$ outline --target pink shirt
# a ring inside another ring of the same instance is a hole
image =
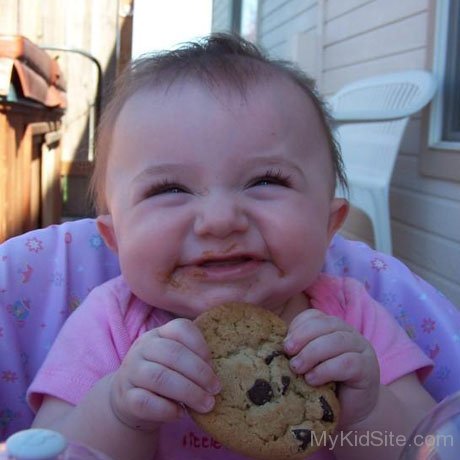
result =
[[[45,393],[76,405],[98,380],[117,369],[135,339],[145,332],[174,319],[171,314],[147,305],[135,297],[129,290],[123,279],[120,275],[93,290],[82,305],[67,320],[28,391],[28,400],[33,409],[37,410]],[[381,374],[381,383],[387,384],[416,370],[423,379],[433,364],[383,307],[372,299],[361,284],[351,278],[336,278],[322,274],[306,293],[310,298],[313,307],[331,315],[339,317],[351,325],[372,343],[378,358]],[[159,446],[155,460],[239,460],[245,458],[227,450],[196,426],[188,416],[178,421],[164,424],[159,434]],[[318,460],[334,459],[333,453],[324,449],[308,458]]]

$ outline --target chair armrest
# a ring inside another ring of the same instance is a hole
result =
[[[393,110],[386,113],[382,113],[382,111],[355,111],[340,110],[336,111],[332,111],[331,114],[333,121],[338,124],[344,124],[362,122],[377,122],[401,120],[411,115],[404,110]]]

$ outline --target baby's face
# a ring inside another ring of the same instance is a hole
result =
[[[176,83],[166,93],[161,90],[146,90],[132,97],[124,107],[115,126],[107,175],[107,193],[111,216],[100,217],[99,226],[106,240],[119,254],[122,272],[134,293],[147,303],[190,318],[219,303],[234,300],[251,302],[277,312],[287,301],[307,288],[321,269],[330,238],[346,213],[344,200],[331,199],[333,173],[324,132],[312,103],[304,93],[291,82],[278,80],[250,88],[245,99],[236,91],[225,88],[212,93],[196,81]]]

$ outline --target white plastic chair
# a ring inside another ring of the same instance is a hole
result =
[[[428,71],[414,70],[383,75],[357,81],[342,88],[329,100],[334,118],[337,123],[336,135],[341,149],[350,187],[350,203],[365,212],[372,222],[376,250],[392,254],[392,247],[389,204],[389,190],[392,173],[403,135],[410,117],[430,102],[436,90],[436,83],[434,78]]]

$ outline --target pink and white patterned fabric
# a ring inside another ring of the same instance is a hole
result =
[[[30,232],[12,239],[0,245],[0,440],[19,430],[29,427],[34,416],[25,400],[26,390],[45,357],[64,321],[94,287],[120,274],[116,256],[104,245],[93,219],[83,219]],[[352,277],[362,282],[372,296],[389,310],[410,336],[435,363],[435,368],[423,384],[437,400],[460,389],[460,312],[440,293],[413,273],[404,265],[392,257],[374,251],[364,244],[336,236],[329,249],[324,271],[334,275]]]

